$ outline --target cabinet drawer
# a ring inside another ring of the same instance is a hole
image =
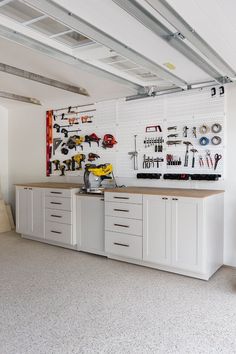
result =
[[[117,217],[129,218],[132,219],[138,219],[142,220],[142,205],[140,204],[135,204],[107,202],[106,204],[105,202],[105,215]]]
[[[106,231],[105,236],[105,251],[109,254],[113,254],[118,256],[136,259],[142,259],[142,238],[136,236],[128,235]]]
[[[45,236],[46,240],[49,240],[66,244],[70,244],[71,245],[73,244],[72,235],[72,227],[71,225],[63,224],[55,222],[51,222],[47,221],[45,227]]]
[[[142,195],[140,194],[121,193],[106,192],[105,195],[105,201],[108,202],[108,201],[113,202],[127,203],[138,204],[142,204]]]
[[[110,216],[106,216],[105,219],[105,229],[109,231],[113,231],[128,234],[140,236],[142,236],[143,232],[143,228],[142,221],[133,219],[114,217]]]
[[[45,209],[45,220],[53,222],[68,224],[72,224],[72,212],[68,211],[52,209]]]
[[[71,197],[72,195],[72,194],[71,190],[63,189],[56,189],[52,188],[54,189],[45,189],[45,195],[48,196],[55,197],[53,196],[60,197]]]
[[[45,207],[50,209],[63,210],[71,211],[72,209],[72,198],[53,197],[45,197]]]

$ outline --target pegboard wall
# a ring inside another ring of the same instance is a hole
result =
[[[88,154],[93,153],[101,157],[92,162],[97,164],[112,163],[116,177],[136,178],[137,173],[184,174],[218,174],[224,179],[225,143],[225,103],[224,96],[216,87],[216,93],[213,97],[211,88],[206,88],[181,93],[145,99],[136,100],[127,102],[123,99],[101,102],[82,108],[78,107],[77,112],[83,111],[74,115],[72,113],[68,114],[68,109],[47,112],[47,175],[61,175],[61,170],[55,170],[55,165],[52,161],[60,161],[61,164],[75,154],[82,153],[87,157],[82,163],[82,170],[65,171],[66,176],[83,176],[83,165],[88,162]],[[61,153],[62,145],[66,146],[69,137],[75,135],[84,136],[94,133],[102,139],[105,134],[113,134],[117,141],[113,148],[104,149],[100,140],[99,147],[96,142],[82,144],[83,150],[79,147],[69,150],[67,156]],[[61,127],[68,124],[61,116],[64,112],[64,118],[76,117],[79,124],[71,125],[66,128],[69,133],[67,139],[62,132],[62,128],[58,131],[54,128],[56,123]],[[134,151],[134,135],[137,135],[138,170],[134,170],[134,163],[128,152]],[[82,123],[81,118],[85,110],[92,122]],[[190,143],[188,157],[188,165],[185,167],[186,141]],[[161,153],[154,150],[159,148],[156,139],[164,139]],[[146,132],[147,126],[161,126],[155,132]],[[53,150],[53,142],[54,138],[63,140],[57,148]],[[216,133],[212,132],[212,127],[216,123],[220,131]],[[199,143],[204,136],[208,144],[204,146]],[[214,145],[211,141],[214,136],[219,136],[218,140],[212,140],[220,145]],[[190,149],[195,149],[195,159],[193,168],[193,153]],[[215,166],[217,154],[222,157]],[[162,163],[153,162],[157,159],[163,159]],[[204,124],[206,131],[201,128]],[[177,145],[176,141],[182,142]],[[80,129],[76,132],[69,132]]]

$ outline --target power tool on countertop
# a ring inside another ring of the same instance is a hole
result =
[[[85,166],[84,179],[84,187],[82,188],[85,192],[90,193],[102,194],[104,191],[104,187],[102,187],[102,181],[106,179],[112,179],[114,182],[114,186],[117,186],[116,183],[113,172],[113,167],[110,163],[106,163],[106,164],[97,165],[93,164],[86,164]]]
[[[73,156],[73,161],[75,161],[78,165],[79,166],[75,169],[80,170],[82,169],[82,162],[85,161],[86,157],[84,154],[77,154]]]

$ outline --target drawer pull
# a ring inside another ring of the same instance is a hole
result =
[[[99,199],[102,201],[104,201],[104,198]]]
[[[117,199],[123,199],[127,200],[131,198],[127,197],[123,197],[115,196],[112,198]]]
[[[172,198],[173,201],[178,201],[178,199],[176,198]]]
[[[131,247],[127,244],[124,244],[116,242],[112,243],[115,245],[126,247]]]
[[[113,209],[114,211],[125,212],[129,212],[129,210],[121,209]]]
[[[169,199],[165,197],[161,198],[164,200],[168,200]]]
[[[61,234],[62,234],[62,232],[51,230],[52,233]]]
[[[58,215],[51,215],[51,217],[60,218],[62,218],[62,216]]]
[[[50,204],[61,205],[63,203],[57,202],[50,202]]]
[[[114,226],[124,227],[125,228],[129,228],[131,226],[127,225],[117,224],[115,222]]]
[[[62,192],[58,192],[52,191],[49,193],[54,194],[62,194]]]

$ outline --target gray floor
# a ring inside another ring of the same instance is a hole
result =
[[[0,234],[0,354],[55,353],[162,353],[236,353],[236,270],[222,268],[211,280],[207,282],[114,261],[61,248],[21,239],[13,233]]]

